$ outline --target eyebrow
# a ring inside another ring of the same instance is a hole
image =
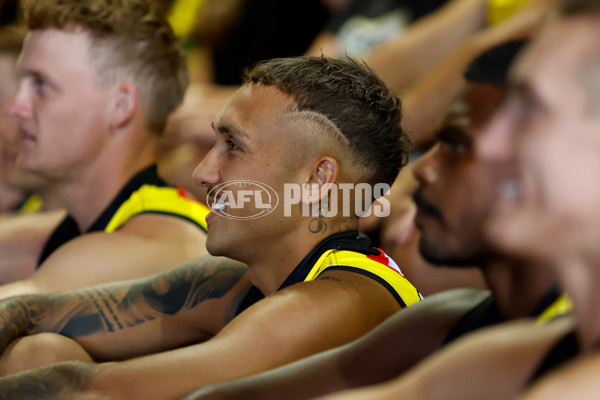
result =
[[[437,141],[451,141],[472,142],[473,136],[465,131],[463,128],[454,124],[445,124],[439,128],[437,135]]]
[[[219,124],[217,127],[213,121],[211,124],[211,126],[214,131],[221,134],[228,134],[232,136],[239,137],[243,139],[248,139],[249,137],[247,133],[239,128],[233,125],[225,123],[226,124]]]
[[[17,68],[17,75],[19,79],[23,78],[24,77],[32,77],[37,79],[41,79],[45,81],[49,84],[53,86],[56,86],[53,79],[51,77],[44,73],[38,70],[34,69],[23,69]]]
[[[515,94],[526,99],[527,100],[532,101],[536,103],[541,105],[542,103],[541,99],[535,87],[527,82],[518,80],[512,82],[509,89],[514,96]]]

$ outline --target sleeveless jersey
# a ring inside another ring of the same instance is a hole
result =
[[[492,294],[490,294],[463,316],[451,329],[445,338],[443,343],[446,344],[454,340],[463,335],[481,328],[504,322],[505,320],[498,307]],[[538,319],[545,318],[555,312],[558,303],[562,297],[558,288],[553,287],[543,298],[531,314],[531,316]]]
[[[371,242],[367,236],[356,232],[333,235],[319,243],[300,263],[277,290],[283,289],[295,283],[315,280],[321,274],[325,271],[337,270],[350,271],[364,275],[378,282],[386,287],[403,308],[421,300],[422,296],[404,276],[395,262],[381,250],[370,246]],[[242,301],[236,312],[236,316],[256,302],[264,298],[259,289],[253,286]]]
[[[559,366],[576,357],[580,351],[580,347],[574,330],[562,337],[550,350],[542,360],[531,377],[529,382],[532,383],[547,373]],[[543,324],[568,313],[572,310],[573,304],[567,295],[561,295],[552,306],[548,308],[547,312],[538,317],[538,324]]]
[[[208,207],[196,201],[182,189],[174,188],[163,181],[157,174],[156,166],[152,165],[135,175],[121,190],[99,217],[85,233],[103,231],[108,233],[116,231],[134,216],[147,213],[169,215],[190,221],[206,232],[207,228],[205,218],[211,211]],[[67,216],[51,235],[44,248],[38,261],[38,267],[61,245],[81,235],[81,233],[73,217]]]

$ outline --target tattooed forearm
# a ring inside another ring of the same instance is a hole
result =
[[[58,332],[71,337],[85,335],[104,330],[110,332],[137,325],[146,321],[154,320],[161,315],[172,315],[183,309],[191,309],[207,300],[222,297],[233,288],[246,272],[246,268],[234,263],[230,260],[207,257],[186,264],[153,278],[136,281],[128,286],[125,294],[120,297],[113,286],[102,286],[82,291],[79,298],[88,304],[87,309],[74,315],[70,315]]]
[[[172,315],[183,309],[191,309],[207,300],[222,297],[235,286],[246,272],[246,268],[239,263],[226,259],[210,257],[203,257],[156,276],[137,280],[44,295],[22,296],[8,299],[0,302],[0,350],[17,337],[27,334],[47,332],[58,333],[72,338],[99,332],[112,332],[155,319],[162,315]]]
[[[30,371],[14,375],[10,377],[0,379],[0,399],[21,400],[58,399],[73,399],[77,398],[77,394],[86,391],[90,385],[90,374],[94,366],[90,364],[75,362],[57,364],[53,366]]]
[[[13,340],[25,333],[29,325],[29,312],[28,301],[31,296],[23,296],[18,298],[11,298],[0,303],[0,350],[2,350]]]

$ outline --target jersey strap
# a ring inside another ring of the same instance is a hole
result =
[[[573,303],[565,293],[559,297],[537,317],[537,324],[541,325],[546,323],[558,317],[566,314],[572,311],[573,307]]]
[[[355,272],[366,276],[378,282],[387,288],[403,308],[422,300],[422,297],[416,289],[405,277],[396,263],[381,250],[371,248],[380,254],[364,254],[359,252],[348,250],[340,250],[334,249],[324,252],[314,265],[304,281],[311,281],[315,279],[326,270],[341,270]]]
[[[184,190],[165,186],[161,187],[152,185],[143,185],[137,190],[119,207],[117,211],[112,217],[104,230],[106,232],[113,232],[117,230],[134,216],[145,213],[150,213],[170,215],[185,219],[199,226],[205,231],[207,231],[207,226],[205,218],[211,211],[207,206],[192,199]]]
[[[22,214],[32,214],[41,211],[43,206],[43,200],[39,195],[34,193],[27,196],[25,200],[17,206],[17,211]]]

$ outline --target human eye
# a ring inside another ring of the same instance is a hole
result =
[[[457,154],[461,154],[469,150],[470,146],[470,142],[466,134],[457,128],[446,126],[439,133],[439,140],[442,148],[447,151]]]
[[[45,95],[49,86],[48,82],[42,77],[36,75],[31,77],[30,81],[30,85],[32,89],[36,94],[41,96]]]
[[[228,139],[225,141],[230,150],[235,151],[235,150],[239,150],[240,148],[232,139]]]
[[[541,104],[534,92],[526,86],[521,87],[517,87],[509,96],[506,102],[506,109],[513,117],[513,129],[517,131],[525,131],[533,124],[541,108]]]

